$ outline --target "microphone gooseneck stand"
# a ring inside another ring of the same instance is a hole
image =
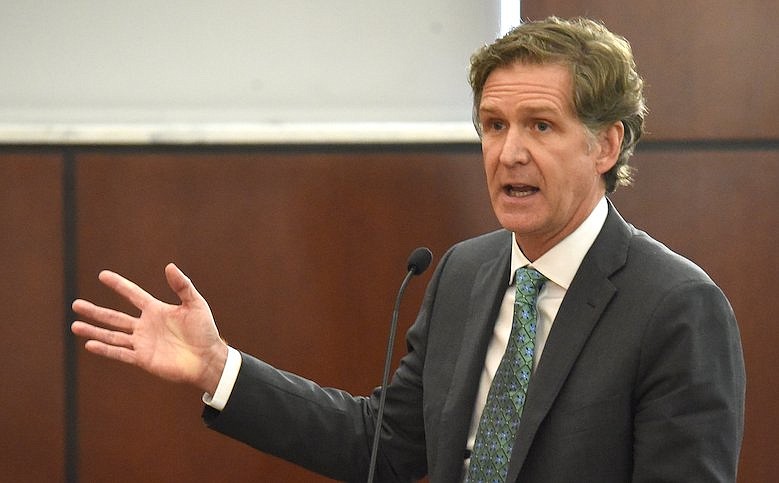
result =
[[[395,301],[387,347],[381,387],[381,393],[377,412],[377,416],[372,447],[368,478],[368,483],[373,483],[376,466],[386,395],[386,389],[388,382],[393,349],[396,336],[399,311],[401,300],[406,287],[413,276],[423,273],[428,267],[432,259],[432,254],[428,248],[420,247],[413,251],[409,257],[407,265],[408,272],[402,282]]]

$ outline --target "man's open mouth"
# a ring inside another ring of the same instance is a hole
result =
[[[531,195],[539,191],[540,190],[536,187],[528,185],[521,184],[517,185],[508,185],[504,187],[504,190],[507,195],[511,197],[523,197]]]

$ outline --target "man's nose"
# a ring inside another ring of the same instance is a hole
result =
[[[516,164],[526,164],[530,159],[526,137],[518,128],[512,126],[507,132],[504,138],[500,156],[500,162],[508,166]]]

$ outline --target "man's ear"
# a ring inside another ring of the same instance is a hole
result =
[[[620,120],[603,129],[597,136],[597,144],[599,148],[599,152],[596,161],[596,167],[599,173],[603,174],[609,171],[616,163],[619,156],[624,134],[624,125]]]

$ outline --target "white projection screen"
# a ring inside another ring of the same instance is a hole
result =
[[[436,140],[436,136],[470,139],[470,96],[467,81],[468,58],[475,49],[499,36],[502,13],[513,3],[518,16],[519,2],[463,0],[329,0],[325,2],[306,0],[271,1],[267,0],[172,1],[66,0],[60,2],[36,0],[0,3],[0,142],[125,142],[294,141],[334,141],[360,138],[382,140],[382,135],[402,139]]]

